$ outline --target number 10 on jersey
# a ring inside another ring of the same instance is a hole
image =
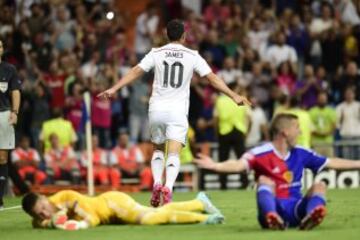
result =
[[[170,78],[170,86],[173,88],[179,88],[182,84],[183,80],[183,76],[184,66],[179,62],[175,62],[171,65],[170,65],[165,61],[163,61],[164,67],[164,76],[163,81],[164,79],[163,86],[165,88],[167,88],[169,84],[169,76]],[[178,72],[177,79],[175,79],[175,72],[177,67],[179,68]],[[170,77],[169,74],[169,67],[170,69]]]

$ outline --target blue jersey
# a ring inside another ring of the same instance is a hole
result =
[[[276,197],[285,199],[294,198],[302,198],[301,189],[301,183],[303,172],[305,168],[311,169],[315,173],[319,172],[327,163],[327,158],[323,156],[318,155],[314,152],[308,149],[298,146],[292,148],[288,153],[286,157],[282,157],[277,151],[271,143],[265,143],[263,145],[253,148],[244,154],[241,159],[245,161],[250,169],[254,170],[256,179],[262,175],[272,179],[276,185]]]

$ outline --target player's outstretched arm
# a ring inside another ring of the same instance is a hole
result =
[[[358,160],[352,160],[337,158],[329,158],[327,163],[326,166],[326,167],[331,169],[346,170],[356,169],[360,169],[360,161]]]
[[[232,98],[235,103],[239,105],[247,105],[251,106],[251,104],[249,100],[244,96],[241,96],[232,91],[225,83],[222,79],[221,79],[215,74],[211,72],[212,73],[207,74],[206,77],[212,86],[216,89],[225,94],[229,97]]]
[[[97,97],[105,99],[109,99],[109,98],[113,97],[116,92],[123,87],[131,83],[137,79],[144,74],[144,70],[140,67],[138,65],[134,67],[128,72],[128,73],[113,86],[105,91],[97,95]]]
[[[228,173],[235,172],[241,172],[247,170],[247,168],[246,163],[242,160],[231,160],[231,159],[224,162],[214,162],[209,156],[202,154],[198,154],[196,159],[194,161],[198,166],[198,167],[218,172]]]

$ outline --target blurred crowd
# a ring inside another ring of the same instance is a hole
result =
[[[62,153],[70,146],[80,153],[84,148],[84,114],[83,91],[90,91],[92,97],[91,116],[94,137],[101,149],[109,150],[107,164],[118,165],[120,160],[111,162],[111,150],[118,145],[121,137],[125,134],[129,140],[126,146],[128,156],[132,155],[130,148],[149,140],[147,117],[147,107],[153,76],[147,75],[125,88],[111,102],[101,101],[95,95],[117,81],[152,48],[165,44],[164,25],[171,18],[182,18],[186,25],[188,47],[199,51],[214,71],[234,90],[249,97],[254,105],[249,109],[235,109],[227,99],[215,92],[205,79],[194,76],[191,84],[189,120],[195,143],[216,142],[221,146],[219,158],[224,161],[233,143],[240,144],[244,147],[235,152],[241,153],[244,149],[269,139],[268,125],[273,116],[280,112],[293,112],[299,116],[302,133],[298,142],[306,147],[315,146],[320,152],[329,156],[333,154],[332,144],[335,138],[360,140],[360,77],[358,67],[360,60],[359,48],[360,32],[359,2],[348,0],[213,0],[206,1],[168,0],[150,2],[136,20],[134,43],[128,41],[129,20],[132,16],[117,10],[116,1],[74,0],[0,0],[0,35],[5,47],[4,59],[17,67],[22,83],[22,104],[17,131],[18,138],[29,142],[26,146],[38,151],[47,164],[47,174],[59,175],[55,167],[50,168],[49,151],[59,142]],[[81,175],[81,161],[80,156],[73,166],[67,160],[68,170],[74,178]],[[347,150],[351,156],[357,157],[360,152],[356,147]],[[119,172],[113,171],[106,174],[110,179]],[[146,171],[146,166],[138,167],[142,171]],[[37,180],[42,181],[41,172]],[[233,128],[240,134],[234,135]]]

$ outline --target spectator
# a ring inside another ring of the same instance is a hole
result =
[[[349,23],[354,26],[358,26],[360,23],[360,18],[356,8],[354,4],[351,0],[334,0],[333,2],[335,9],[335,10],[339,16],[340,16],[342,21],[345,23]]]
[[[224,80],[224,82],[228,85],[234,83],[242,83],[242,87],[246,87],[247,83],[244,83],[241,70],[237,69],[235,66],[235,61],[233,57],[226,57],[224,60],[224,64],[223,69],[218,72],[217,75]]]
[[[247,148],[256,146],[264,140],[265,141],[269,140],[268,123],[264,110],[258,105],[258,101],[255,97],[251,97],[250,100],[252,103],[251,123],[250,128],[246,137],[246,146]]]
[[[22,136],[19,142],[19,146],[14,150],[13,150],[11,154],[11,158],[14,164],[17,168],[20,175],[23,180],[31,181],[34,185],[39,185],[44,183],[47,177],[45,173],[39,169],[40,161],[41,161],[39,153],[34,149],[30,147],[30,140],[27,136]]]
[[[268,48],[267,52],[266,53],[266,61],[269,62],[272,67],[272,68],[276,68],[280,66],[283,62],[288,62],[292,65],[291,66],[295,73],[296,71],[296,63],[298,59],[296,52],[294,48],[286,44],[285,45],[286,39],[285,34],[282,32],[278,32],[276,35],[276,43]]]
[[[277,85],[283,94],[288,95],[289,95],[294,91],[295,87],[296,77],[291,64],[288,62],[282,62],[278,68],[278,74],[276,78],[276,81]]]
[[[206,22],[209,26],[218,26],[226,20],[230,15],[230,10],[228,6],[224,5],[221,4],[221,0],[211,0],[210,4],[205,8],[204,13],[204,18]]]
[[[92,78],[97,75],[99,71],[99,67],[98,65],[100,58],[100,53],[97,51],[95,51],[91,53],[91,56],[89,60],[83,64],[81,68],[82,76],[85,78]]]
[[[297,81],[295,88],[295,92],[298,97],[300,98],[300,105],[306,109],[313,107],[316,103],[317,96],[319,92],[323,90],[322,88],[322,84],[321,80],[317,79],[314,73],[314,68],[310,65],[306,65],[305,68],[304,75],[304,79],[301,81]]]
[[[336,87],[340,90],[341,96],[340,98],[342,102],[343,100],[344,102],[345,98],[344,93],[346,92],[345,90],[350,87],[354,87],[355,92],[357,101],[358,100],[360,100],[360,76],[358,72],[358,67],[356,63],[354,62],[350,62],[346,65],[346,69],[344,74],[340,77],[340,81]]]
[[[247,36],[249,39],[251,47],[253,50],[257,51],[262,48],[262,47],[267,46],[268,40],[270,36],[271,32],[268,29],[264,28],[263,23],[260,18],[257,18],[253,19],[251,27],[249,31],[248,32]]]
[[[332,12],[333,11],[330,5],[324,1],[321,7],[321,17],[319,18],[314,18],[311,23],[310,28],[311,35],[312,34],[320,34],[325,31],[329,30],[332,26],[333,25]]]
[[[345,98],[343,102],[336,106],[337,126],[338,126],[341,139],[346,140],[360,140],[360,128],[358,127],[360,123],[360,102],[356,101],[356,95],[355,91],[353,87],[349,87],[345,89]],[[345,157],[352,159],[357,159],[359,156],[360,158],[358,146],[353,147],[345,148],[343,153]]]
[[[99,136],[100,143],[100,147],[105,148],[109,148],[111,145],[110,137],[111,117],[111,101],[103,101],[95,96],[101,91],[106,89],[105,83],[101,82],[96,82],[92,84],[96,86],[92,88],[92,94],[91,117],[93,130],[94,134]]]
[[[319,44],[319,49],[321,58],[321,62],[329,73],[334,74],[343,61],[344,51],[344,40],[341,34],[340,29],[339,23],[335,22],[332,28],[322,34]],[[319,65],[317,61],[316,59],[315,65]]]
[[[70,50],[74,48],[76,41],[75,37],[73,33],[75,28],[75,23],[70,17],[70,13],[66,6],[67,5],[60,5],[55,9],[56,13],[56,19],[54,27],[55,27],[54,37],[55,41],[55,48],[59,50],[60,51],[66,50]]]
[[[143,154],[140,149],[137,145],[129,146],[129,137],[127,133],[120,133],[119,135],[118,142],[117,146],[112,150],[111,154],[112,154],[111,158],[115,158],[118,166],[121,172],[121,176],[124,178],[133,178],[135,177],[140,179],[140,188],[146,190],[150,190],[153,184],[151,169],[145,164]]]
[[[157,9],[154,3],[149,3],[146,8],[145,12],[139,15],[139,16],[136,20],[136,29],[135,46],[134,48],[137,55],[138,60],[142,59],[147,52],[151,49],[152,45],[152,40],[153,40],[157,30],[159,22],[159,17],[157,11]]]
[[[252,65],[252,71],[245,74],[244,73],[244,78],[248,80],[245,80],[250,83],[249,90],[250,88],[250,95],[255,97],[260,106],[264,106],[265,107],[271,104],[269,91],[271,81],[271,77],[267,74],[263,72],[263,68],[262,63],[258,62]]]
[[[136,81],[131,87],[131,92],[129,100],[129,108],[130,114],[129,119],[130,141],[136,144],[140,138],[141,142],[150,140],[150,133],[148,120],[147,113],[150,88],[144,76],[140,81]]]
[[[66,77],[64,73],[59,67],[57,60],[54,60],[50,65],[50,69],[49,73],[45,74],[46,75],[41,76],[50,90],[51,96],[52,96],[50,104],[51,108],[63,108],[65,104],[65,90],[64,92],[65,81]]]
[[[230,98],[224,95],[221,95],[216,99],[214,112],[215,124],[218,131],[219,155],[219,161],[225,161],[229,158],[231,149],[234,149],[237,159],[244,153],[245,149],[245,144],[247,132],[250,124],[251,116],[251,112],[250,108],[246,107],[240,107],[235,104]],[[221,173],[220,178],[221,190],[227,189],[227,176]],[[241,188],[247,188],[248,182],[247,175],[241,174]],[[230,87],[233,91],[237,88],[237,84],[231,84]]]
[[[111,187],[115,190],[119,189],[121,179],[121,175],[119,171],[115,166],[117,163],[116,159],[112,158],[109,159],[109,155],[106,150],[99,147],[99,140],[97,136],[93,134],[92,139],[92,149],[93,175],[95,181],[102,185],[107,185],[111,184]],[[83,151],[81,157],[81,164],[84,171],[83,175],[87,175],[88,160],[87,151]]]
[[[55,108],[53,111],[53,118],[44,122],[42,126],[41,132],[39,138],[42,144],[42,150],[46,151],[50,149],[51,145],[50,141],[50,137],[52,134],[56,134],[56,138],[58,139],[60,147],[71,147],[77,140],[77,136],[72,126],[71,122],[63,118],[63,111],[59,108]]]
[[[71,91],[71,95],[67,96],[65,106],[66,104],[66,119],[72,123],[72,126],[76,133],[79,139],[77,148],[81,148],[83,145],[83,127],[81,122],[83,118],[83,97],[82,93],[83,89],[82,85],[80,83],[76,82],[72,87]]]
[[[215,67],[219,69],[220,68],[222,67],[224,58],[225,58],[226,52],[225,48],[220,44],[219,37],[219,33],[215,30],[213,29],[207,32],[206,38],[200,45],[200,50],[201,54],[206,52],[211,54]]]
[[[44,156],[46,164],[46,171],[50,181],[52,184],[56,180],[70,180],[74,184],[80,184],[80,172],[79,165],[76,159],[76,155],[71,146],[61,146],[59,136],[55,133],[51,133],[49,137],[50,147],[45,153]]]
[[[334,136],[336,128],[336,114],[335,109],[328,105],[328,97],[326,92],[322,91],[318,93],[317,106],[312,107],[309,112],[312,121],[314,125],[314,129],[312,133],[312,145],[315,151],[324,156],[329,157],[333,157],[334,155],[333,146]]]
[[[307,31],[306,26],[302,23],[299,15],[297,14],[296,14],[292,17],[289,29],[289,34],[287,37],[287,43],[295,49],[298,59],[297,69],[298,71],[298,78],[302,79],[304,69],[304,65],[305,59],[309,53],[310,45],[310,37],[308,32]]]
[[[30,100],[31,110],[31,130],[32,142],[35,147],[39,149],[40,149],[39,141],[39,137],[43,123],[47,120],[49,119],[50,115],[50,105],[49,107],[50,97],[51,97],[48,90],[46,86],[43,82],[36,82],[34,92],[32,92]]]

